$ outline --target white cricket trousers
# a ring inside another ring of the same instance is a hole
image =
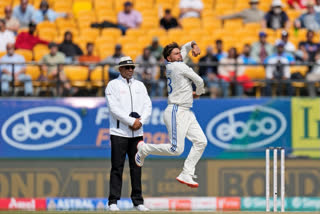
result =
[[[199,160],[200,159],[207,144],[207,140],[205,135],[202,130],[193,112],[188,108],[170,104],[165,110],[164,115],[164,121],[167,128],[170,142],[170,144],[146,144],[142,148],[142,153],[146,155],[150,155],[151,154],[155,155],[172,156],[178,156],[182,154],[184,150],[185,140],[186,136],[193,144],[186,160],[185,161],[183,169],[183,173],[194,175],[196,165]]]

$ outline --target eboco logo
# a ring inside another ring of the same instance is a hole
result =
[[[37,107],[16,113],[12,116],[3,124],[1,132],[3,139],[9,144],[14,147],[25,150],[44,150],[49,149],[63,145],[69,142],[77,136],[81,130],[82,126],[81,118],[74,112],[66,108],[60,107]]]
[[[230,109],[219,114],[209,122],[206,129],[206,133],[209,141],[219,147],[226,149],[241,150],[257,148],[271,143],[278,139],[285,131],[287,127],[287,121],[281,112],[270,107],[258,106],[252,105],[254,106],[247,106]]]

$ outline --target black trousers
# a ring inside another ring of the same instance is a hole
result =
[[[143,137],[128,138],[119,136],[111,135],[111,164],[112,166],[110,175],[109,200],[108,204],[116,204],[118,199],[119,201],[121,196],[122,182],[122,177],[124,165],[125,163],[126,155],[128,155],[129,161],[130,172],[132,192],[131,193],[131,197],[134,207],[144,203],[142,195],[141,180],[141,167],[138,167],[135,162],[135,155],[137,151],[137,145],[139,141],[143,140]]]

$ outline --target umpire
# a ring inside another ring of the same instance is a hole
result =
[[[119,211],[117,203],[121,196],[122,178],[123,171],[126,155],[128,155],[129,160],[131,183],[132,190],[131,197],[133,204],[138,211],[146,211],[150,210],[143,205],[144,201],[143,202],[141,183],[141,168],[135,164],[135,155],[137,151],[137,145],[139,141],[143,141],[143,130],[142,126],[150,117],[152,108],[151,101],[148,95],[146,88],[143,83],[133,78],[135,66],[131,58],[126,56],[121,58],[119,63],[116,67],[120,73],[119,77],[109,82],[106,88],[105,92],[108,108],[109,106],[110,118],[111,160],[112,167],[110,176],[109,211]]]

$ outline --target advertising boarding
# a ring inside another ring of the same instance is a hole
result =
[[[0,158],[105,158],[110,158],[109,116],[109,110],[104,98],[64,98],[60,99],[0,99],[0,132]],[[271,146],[276,147],[280,146],[285,147],[291,147],[291,99],[200,99],[195,101],[192,110],[195,114],[208,140],[208,145],[202,157],[207,158],[255,158],[264,156],[264,148]],[[149,120],[144,126],[144,139],[146,143],[162,144],[170,142],[162,116],[167,104],[167,100],[152,100],[152,113]],[[188,154],[192,144],[187,139],[185,149],[181,156],[172,158],[185,158]]]

